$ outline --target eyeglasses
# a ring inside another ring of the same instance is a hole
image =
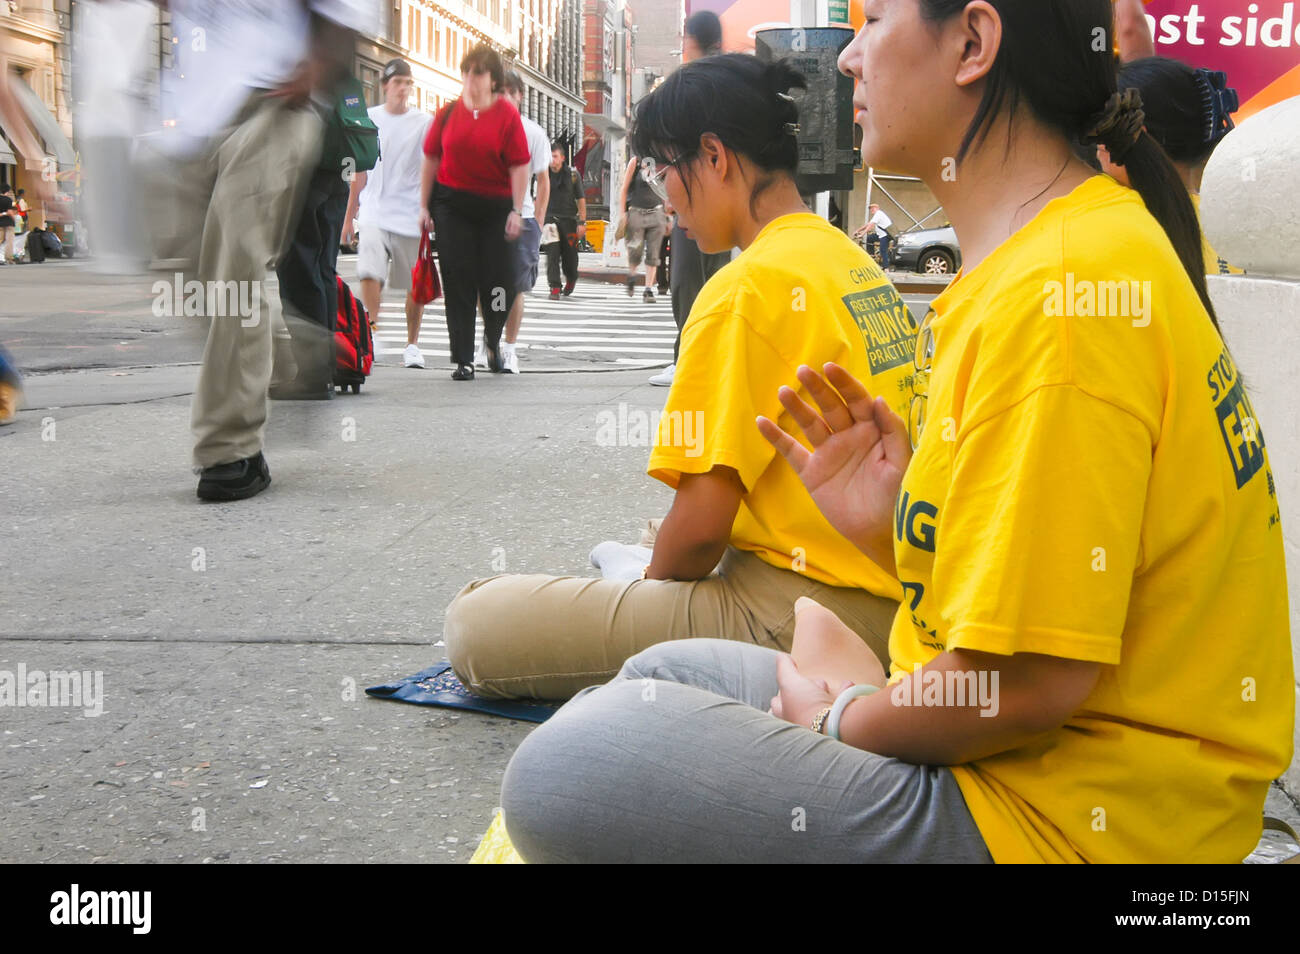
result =
[[[661,164],[651,157],[644,158],[641,163],[641,174],[654,193],[663,201],[669,201],[666,186],[666,177],[668,170],[692,158],[694,154],[693,150]]]
[[[908,422],[908,430],[912,451],[917,451],[925,423],[928,400],[928,387],[935,347],[935,341],[931,323],[936,316],[935,310],[931,307],[918,327],[914,355],[914,368],[911,383],[913,394],[909,409]]]

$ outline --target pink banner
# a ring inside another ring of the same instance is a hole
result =
[[[1153,28],[1157,54],[1182,60],[1192,66],[1225,71],[1229,85],[1238,90],[1242,106],[1235,117],[1238,121],[1283,99],[1300,94],[1300,3],[1283,0],[1147,0],[1147,16]]]

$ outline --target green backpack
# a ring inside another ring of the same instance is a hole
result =
[[[355,77],[349,77],[341,85],[333,108],[327,117],[325,139],[322,151],[321,167],[344,172],[363,172],[372,170],[380,159],[379,130],[368,115],[363,87]]]

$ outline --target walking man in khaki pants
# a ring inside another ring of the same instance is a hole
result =
[[[157,255],[173,270],[202,283],[203,315],[211,322],[191,411],[199,498],[227,502],[254,496],[270,484],[270,475],[262,448],[272,370],[273,331],[285,334],[277,294],[268,294],[264,283],[291,235],[311,171],[318,161],[331,89],[351,69],[356,29],[371,29],[379,16],[374,0],[261,0],[257,3],[171,0],[172,32],[177,38],[174,68],[164,77],[164,118],[175,123],[148,146],[156,187],[150,188]],[[193,285],[188,280],[177,298],[188,298]],[[289,379],[295,369],[282,369],[280,376]]]

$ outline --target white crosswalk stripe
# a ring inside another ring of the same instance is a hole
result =
[[[530,366],[540,369],[549,353],[613,364],[650,367],[670,364],[677,331],[668,296],[659,296],[655,303],[644,303],[640,290],[630,298],[622,285],[590,281],[580,282],[573,295],[555,302],[549,299],[544,279],[528,297],[517,347],[525,372]],[[400,356],[406,344],[404,293],[386,290],[381,302],[375,346],[376,357]],[[444,304],[442,299],[425,308],[419,342],[427,360],[449,360]],[[480,319],[477,335],[481,341],[482,324]]]

